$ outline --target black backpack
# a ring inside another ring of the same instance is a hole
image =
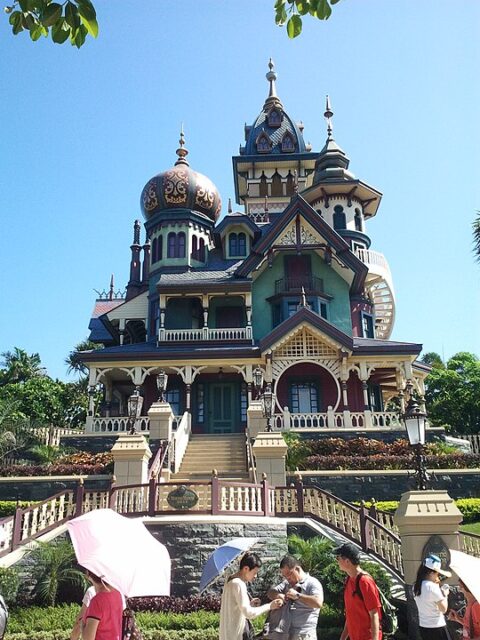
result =
[[[391,636],[395,634],[398,628],[398,622],[397,609],[389,600],[377,585],[380,599],[382,614],[380,623],[383,635],[386,636]],[[360,581],[363,575],[370,575],[365,572],[357,575],[355,583],[354,595],[358,595],[364,602],[364,597],[360,587]],[[345,586],[348,580],[348,578],[346,579]]]

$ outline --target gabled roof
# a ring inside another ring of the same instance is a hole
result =
[[[252,233],[256,237],[262,234],[260,230],[250,217],[243,213],[235,212],[226,215],[218,225],[214,228],[214,234],[220,236],[225,232],[228,226],[235,225],[245,225]]]
[[[325,240],[330,247],[335,250],[336,254],[341,256],[342,262],[354,272],[354,278],[351,286],[352,294],[363,291],[364,282],[369,268],[360,261],[343,238],[324,220],[314,210],[298,193],[293,198],[283,213],[273,223],[254,248],[252,254],[240,265],[235,275],[244,277],[248,275],[264,260],[266,252],[275,245],[275,241],[289,224],[298,216],[304,218]],[[298,237],[298,249],[302,248]]]
[[[259,345],[262,352],[267,351],[272,346],[297,327],[303,324],[308,324],[317,329],[337,343],[339,347],[343,347],[352,352],[354,347],[352,337],[343,332],[317,314],[306,307],[302,307],[295,313],[281,323],[276,327],[260,341]]]

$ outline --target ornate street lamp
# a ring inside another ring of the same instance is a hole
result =
[[[161,402],[165,402],[165,394],[167,387],[168,380],[168,376],[163,369],[158,372],[156,380],[157,386],[159,393],[159,399]]]
[[[271,420],[273,412],[274,398],[270,382],[269,384],[268,382],[265,388],[261,397],[262,405],[263,415],[267,420],[266,432],[272,432]]]
[[[260,392],[263,386],[264,379],[263,376],[263,370],[258,366],[252,371],[253,377],[253,382],[257,398],[260,397]]]
[[[425,467],[424,447],[425,441],[426,414],[420,408],[413,396],[410,396],[403,418],[409,441],[414,450],[415,464],[415,469],[414,476],[417,490],[426,490],[430,479],[430,477]]]
[[[143,398],[140,394],[137,388],[132,395],[128,399],[128,411],[130,430],[131,435],[135,434],[136,430],[136,422],[141,414],[141,410],[143,402]]]

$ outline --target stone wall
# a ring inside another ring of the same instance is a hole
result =
[[[307,485],[315,485],[349,502],[353,501],[368,500],[372,498],[379,500],[399,500],[402,493],[412,489],[412,479],[406,471],[323,471],[316,473],[301,472],[303,483]],[[479,497],[479,491],[480,469],[466,470],[450,469],[452,470],[436,470],[432,475],[432,489],[445,489],[452,498]],[[294,477],[290,475],[288,482],[294,482]]]
[[[62,436],[60,440],[60,446],[74,449],[78,451],[87,451],[93,453],[109,452],[121,433],[115,433],[117,434],[94,435],[84,434],[86,435],[70,435]]]
[[[275,563],[275,570],[268,571],[269,575],[274,573],[278,584],[278,562],[287,551],[287,532],[286,525],[271,518],[257,522],[252,518],[237,518],[234,522],[228,523],[216,521],[188,523],[173,522],[162,524],[146,523],[151,533],[168,548],[172,561],[172,569],[171,592],[173,596],[197,594],[203,566],[216,547],[236,537],[249,537],[258,538],[259,542],[255,546],[254,551],[259,554],[264,563]],[[224,582],[219,581],[213,587],[219,594]],[[268,567],[261,567],[266,575]]]
[[[40,501],[48,499],[55,494],[63,491],[69,489],[75,490],[78,485],[78,477],[68,476],[64,478],[57,476],[51,479],[47,477],[37,478],[32,477],[27,479],[23,478],[2,478],[0,481],[0,500]],[[106,490],[110,488],[111,479],[110,475],[101,475],[97,476],[83,476],[86,491],[97,491]]]

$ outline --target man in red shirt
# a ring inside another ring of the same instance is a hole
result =
[[[373,578],[360,568],[360,551],[354,544],[345,543],[333,551],[337,558],[339,569],[347,574],[344,592],[345,614],[346,622],[339,640],[381,640],[382,634],[380,626],[381,614],[381,604],[377,586]]]

